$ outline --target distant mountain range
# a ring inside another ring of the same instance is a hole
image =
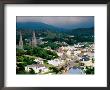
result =
[[[61,31],[65,31],[67,29],[61,28],[60,28],[50,25],[40,22],[17,22],[16,25],[16,29],[19,30],[48,30],[57,32]]]
[[[26,31],[24,30],[28,31],[26,30],[31,31],[29,30],[33,31],[32,30],[38,31],[42,31],[47,32],[45,31],[57,32],[61,32],[69,34],[78,35],[94,35],[94,27],[86,28],[81,28],[73,29],[69,29],[59,28],[52,25],[44,24],[46,23],[36,22],[17,22],[16,25],[16,30],[21,30]]]
[[[92,28],[83,28],[73,29],[68,32],[69,34],[78,35],[91,35],[89,36],[94,35],[94,27],[90,27]]]

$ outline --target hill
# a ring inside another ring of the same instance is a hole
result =
[[[71,29],[68,30],[63,28],[59,28],[52,25],[50,25],[40,22],[17,22],[16,25],[16,29],[18,33],[20,29],[21,30],[23,31],[21,32],[27,33],[25,32],[29,33],[27,34],[32,33],[33,29],[36,33],[42,33],[40,34],[45,33],[49,33],[47,32],[51,33],[49,32],[54,33],[63,33],[71,35],[79,35],[77,36],[82,35],[86,35],[84,36],[88,35],[86,36],[90,35],[91,36],[92,35],[93,37],[94,33],[94,27],[87,28],[83,28]]]
[[[91,35],[89,36],[94,35],[94,28],[92,27],[90,28],[80,28],[74,29],[69,31],[68,34],[76,35],[80,36],[81,35],[85,36],[84,35],[86,36]]]
[[[48,30],[54,32],[58,32],[65,31],[67,29],[60,28],[50,25],[40,22],[17,22],[16,25],[16,30],[33,30],[37,31],[35,30],[39,31],[39,30],[43,31],[47,31]]]

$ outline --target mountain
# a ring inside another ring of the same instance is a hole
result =
[[[68,32],[68,34],[79,35],[86,35],[84,36],[89,35],[91,35],[89,36],[94,35],[94,27],[89,27],[91,28],[81,28],[73,29]]]
[[[57,32],[65,31],[67,29],[60,28],[50,25],[40,22],[17,22],[16,25],[16,30],[47,30]]]
[[[16,25],[16,29],[18,33],[20,29],[21,30],[26,33],[28,33],[28,34],[34,30],[36,33],[47,33],[51,32],[52,33],[57,33],[55,32],[59,33],[63,33],[71,35],[81,35],[79,36],[84,35],[82,36],[86,35],[84,36],[94,35],[94,27],[86,28],[81,28],[73,29],[69,29],[59,28],[52,25],[50,25],[40,22],[17,22]]]

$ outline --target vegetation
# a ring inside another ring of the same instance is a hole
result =
[[[49,43],[45,43],[38,46],[42,48],[49,47],[54,50],[58,49],[61,45],[57,44],[53,42],[47,42]]]
[[[37,35],[37,38],[42,37],[43,37],[43,41],[48,41],[48,43],[40,46],[42,47],[49,46],[53,49],[59,48],[57,47],[60,45],[53,43],[56,41],[62,42],[66,42],[67,44],[72,45],[79,42],[94,42],[94,36],[93,38],[94,34],[94,29],[93,27],[91,28],[81,28],[77,29],[73,30],[75,29],[72,30],[60,31],[52,29],[53,30],[49,29],[48,30],[44,29],[40,29],[36,30],[36,29],[34,30]],[[23,40],[24,44],[32,38],[32,32],[33,30],[22,29],[23,36]],[[16,41],[17,45],[19,41],[19,30],[21,30],[21,28],[18,28],[17,31]],[[74,37],[69,37],[72,36]],[[26,39],[28,40],[25,40]]]
[[[56,74],[60,73],[59,72],[59,69],[55,67],[49,67],[50,71],[51,70]]]
[[[63,73],[63,72],[65,69],[63,66],[59,68],[55,67],[49,67],[50,71],[56,74],[58,74],[59,72],[59,74]]]
[[[86,70],[84,72],[87,74],[94,74],[94,67],[86,67]]]
[[[16,49],[16,56],[20,56],[25,55],[26,52],[24,50],[20,49]]]
[[[36,58],[33,58],[25,56],[16,56],[17,62],[22,62],[26,65],[30,65],[36,62],[33,60]]]
[[[44,59],[46,59],[45,62],[47,62],[47,60],[52,60],[53,59],[58,57],[57,53],[53,52],[49,50],[44,49],[40,47],[36,47],[34,48],[29,48],[26,50],[17,49],[16,51],[16,55],[17,65],[16,63],[17,67],[16,70],[17,72],[15,73],[20,74],[26,74],[33,73],[34,74],[33,70],[29,71],[31,72],[26,72],[24,67],[28,65],[35,64],[37,63],[33,60],[35,60],[35,57],[40,57]],[[53,65],[50,65],[47,63],[44,64],[49,67]]]
[[[19,74],[35,74],[34,70],[32,69],[28,72],[25,71],[25,66],[33,64],[36,64],[35,59],[35,57],[39,57],[45,59],[44,61],[44,65],[50,69],[49,73],[50,72],[54,72],[55,74],[60,73],[62,73],[63,69],[64,70],[66,69],[63,67],[59,68],[52,66],[54,65],[48,64],[48,60],[52,60],[56,58],[58,58],[58,56],[56,52],[54,52],[55,49],[56,51],[59,47],[67,45],[73,45],[80,42],[86,42],[88,43],[84,45],[84,48],[89,46],[89,42],[94,42],[94,28],[81,28],[74,30],[65,30],[67,31],[61,30],[60,29],[50,26],[45,26],[44,24],[40,23],[37,27],[39,27],[38,31],[36,28],[36,24],[33,27],[33,22],[31,25],[32,25],[30,29],[31,30],[29,30],[30,24],[31,23],[28,23],[29,25],[25,24],[27,25],[25,26],[29,28],[17,27],[19,26],[18,24],[20,23],[17,23],[17,26],[16,41],[17,46],[19,42],[19,30],[22,30],[23,46],[24,44],[23,49],[25,50],[17,49],[16,50],[16,62],[17,60],[16,73]],[[32,48],[29,44],[30,41],[32,37],[32,31],[34,30],[36,34],[36,38],[39,39],[41,38],[39,37],[43,37],[42,40],[43,44],[38,44],[37,47]],[[85,73],[88,74],[94,74],[94,68],[88,67],[86,67]],[[81,65],[80,64],[83,66],[84,65],[77,61],[75,63],[77,67]],[[45,28],[40,27],[43,25],[44,27]],[[95,61],[93,60],[92,60],[93,62]],[[33,29],[31,28],[34,27]],[[41,72],[40,70],[39,73]],[[49,27],[51,28],[48,28]],[[66,43],[63,43],[64,42]]]
[[[26,54],[28,55],[32,55],[38,57],[40,57],[44,59],[50,60],[58,57],[57,53],[56,53],[53,51],[47,50],[40,47],[36,47],[29,50],[27,50]]]
[[[35,74],[35,72],[31,67],[29,73],[31,74]]]
[[[26,66],[22,63],[18,63],[20,64],[17,64],[16,71],[17,74],[26,74],[27,72],[26,73],[24,66]]]
[[[50,67],[55,67],[51,64],[49,64],[47,60],[44,60],[44,66],[49,68]]]

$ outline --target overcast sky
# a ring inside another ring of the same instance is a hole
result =
[[[94,17],[92,16],[17,16],[17,22],[40,22],[51,25],[63,28],[68,28],[66,29],[75,28],[84,28],[93,27],[94,25]]]

